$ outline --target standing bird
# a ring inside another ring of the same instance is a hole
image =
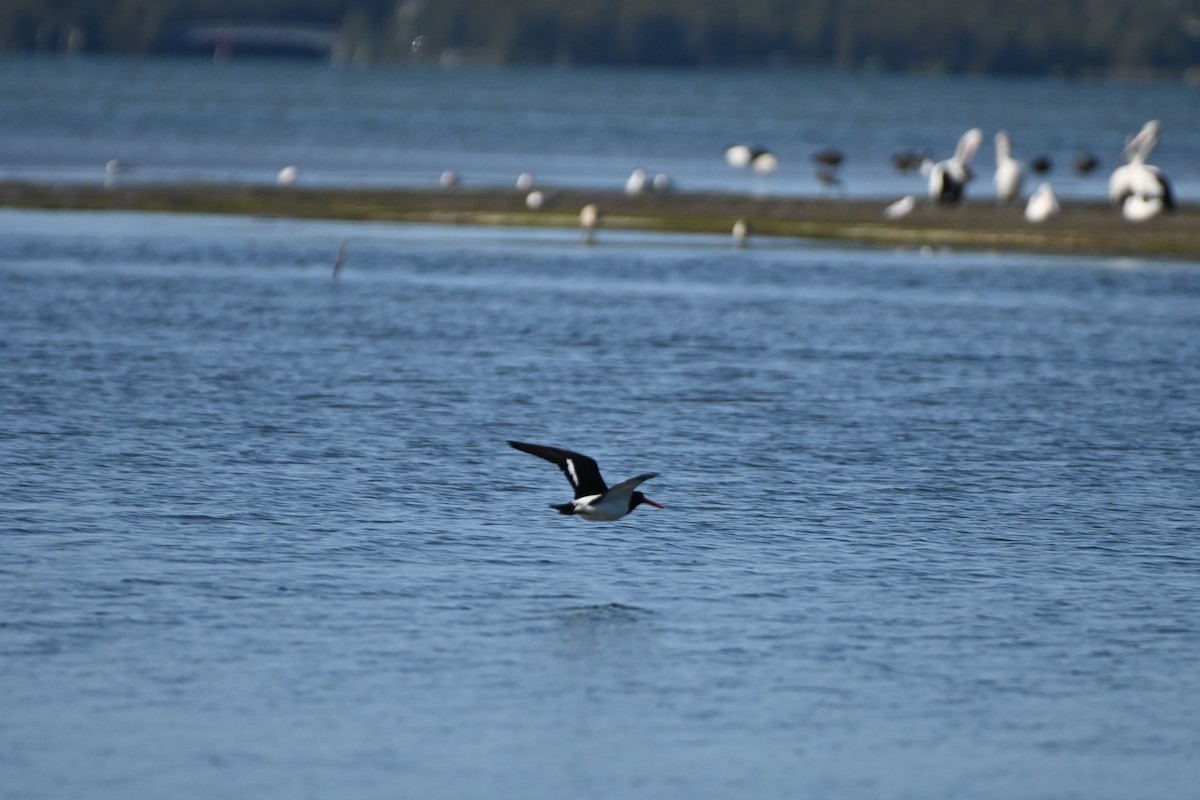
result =
[[[1012,145],[1011,138],[1007,132],[1001,131],[995,134],[996,160],[996,167],[994,177],[997,199],[1002,204],[1012,204],[1020,198],[1024,177],[1024,165],[1012,156]]]
[[[1157,120],[1150,120],[1126,145],[1121,156],[1128,162],[1112,173],[1109,184],[1109,201],[1121,206],[1124,216],[1131,221],[1141,221],[1152,217],[1164,211],[1173,211],[1175,207],[1173,191],[1170,183],[1158,167],[1145,162],[1157,144],[1161,133],[1161,123]]]
[[[598,206],[592,202],[583,206],[580,212],[580,223],[581,239],[582,243],[590,245],[594,243],[596,227],[598,227],[601,217],[601,212]]]
[[[965,187],[973,177],[970,164],[982,141],[982,130],[973,127],[960,137],[954,155],[949,159],[930,165],[928,169],[928,186],[930,199],[942,204],[956,204],[962,199]]]
[[[657,475],[657,473],[645,473],[622,482],[611,488],[606,485],[594,460],[587,456],[567,450],[543,445],[525,443],[509,440],[508,444],[515,449],[540,457],[557,465],[563,472],[574,491],[575,499],[569,503],[549,505],[563,515],[577,515],[589,521],[612,521],[621,518],[643,503],[662,509],[663,506],[649,499],[641,491],[634,491],[639,484]]]
[[[753,231],[753,227],[751,222],[744,218],[740,218],[734,224],[732,230],[732,235],[735,246],[740,247],[746,247],[749,237]]]

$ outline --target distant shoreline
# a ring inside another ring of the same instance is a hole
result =
[[[729,234],[736,219],[751,220],[755,236],[788,236],[879,245],[1170,258],[1200,261],[1200,205],[1183,205],[1174,213],[1143,223],[1128,223],[1107,203],[1064,201],[1061,216],[1042,224],[1027,223],[1019,207],[998,207],[988,199],[969,201],[957,208],[941,208],[919,201],[911,215],[899,220],[886,220],[881,211],[893,199],[760,197],[718,193],[664,193],[631,198],[621,193],[568,189],[544,189],[548,201],[538,211],[527,208],[524,193],[513,189],[400,189],[306,188],[245,185],[127,185],[110,188],[89,184],[48,184],[0,181],[0,207],[61,210],[108,210],[227,214],[292,218],[577,228],[580,208],[593,202],[601,208],[600,241],[606,229]]]

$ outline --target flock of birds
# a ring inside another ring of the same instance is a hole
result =
[[[1136,222],[1146,221],[1176,208],[1172,185],[1160,168],[1148,162],[1161,137],[1162,123],[1153,119],[1128,139],[1121,153],[1122,164],[1109,177],[1108,200],[1119,208],[1125,219]],[[1050,171],[1051,163],[1045,155],[1030,160],[1028,164],[1014,157],[1012,137],[1005,131],[995,133],[995,169],[993,181],[997,203],[1013,206],[1024,202],[1024,217],[1032,223],[1045,222],[1061,212],[1061,204],[1050,182],[1042,181],[1027,198],[1022,196],[1028,172],[1039,176]],[[976,178],[972,163],[983,141],[983,131],[975,127],[961,135],[952,156],[936,162],[919,151],[904,151],[892,155],[892,165],[901,172],[919,171],[926,181],[929,202],[947,207],[963,202],[968,185]],[[766,177],[776,172],[781,162],[768,148],[736,144],[724,150],[727,165]],[[638,168],[626,180],[624,190],[629,197],[668,192],[674,187],[671,176]],[[817,166],[817,179],[823,186],[840,187],[839,169],[846,157],[837,148],[824,148],[811,156]],[[545,191],[534,188],[534,175],[526,171],[517,178],[516,189],[525,192],[526,205],[533,210],[542,209],[551,199]],[[579,218],[582,242],[592,244],[602,213],[594,202],[582,207]],[[909,194],[883,208],[886,219],[898,220],[913,212],[918,206],[917,194]],[[732,230],[734,244],[745,245],[754,228],[749,220],[739,218]],[[1080,175],[1092,172],[1100,163],[1095,155],[1083,152],[1075,161],[1075,169]],[[293,164],[280,169],[276,179],[278,186],[287,187],[296,184],[300,170]],[[105,186],[113,186],[126,166],[116,158],[106,165]],[[439,178],[441,188],[451,190],[461,185],[457,172],[446,170]]]
[[[1128,221],[1144,221],[1175,209],[1175,200],[1171,185],[1161,169],[1147,162],[1161,135],[1161,122],[1152,119],[1136,134],[1129,138],[1121,155],[1123,164],[1113,172],[1109,182],[1109,199]],[[941,161],[935,161],[918,152],[908,151],[894,154],[892,164],[902,172],[919,170],[926,180],[929,201],[939,205],[955,205],[963,200],[968,186],[975,177],[971,164],[983,141],[983,131],[973,127],[960,137],[953,155]],[[1006,205],[1021,204],[1027,172],[1046,174],[1052,166],[1047,156],[1039,156],[1027,164],[1014,157],[1012,138],[1006,131],[998,131],[994,138],[996,154],[993,180],[997,202]],[[1050,182],[1043,181],[1024,201],[1024,215],[1029,222],[1044,222],[1060,213],[1061,204]],[[764,149],[735,145],[726,150],[726,161],[733,167],[751,166],[760,174],[770,174],[779,163]],[[841,185],[836,173],[845,156],[833,147],[815,152],[813,159],[818,165],[817,180],[825,186]],[[884,208],[884,216],[890,219],[901,219],[917,208],[917,195],[908,195]],[[1083,153],[1074,162],[1078,174],[1088,174],[1100,164],[1099,159],[1091,153]],[[767,166],[758,169],[759,159],[768,158]]]

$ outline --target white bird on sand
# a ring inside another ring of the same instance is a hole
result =
[[[1000,203],[1011,204],[1019,200],[1024,181],[1024,165],[1012,156],[1012,145],[1011,138],[1007,132],[1001,131],[995,134],[996,166],[994,177],[997,199]]]
[[[594,460],[587,456],[572,451],[541,445],[511,441],[507,443],[514,448],[539,457],[556,464],[562,471],[574,490],[575,499],[567,503],[550,505],[562,515],[577,515],[589,521],[613,521],[621,518],[643,503],[660,509],[664,507],[649,499],[641,491],[634,491],[639,484],[657,475],[657,473],[644,473],[610,488],[606,485]]]
[[[883,212],[885,218],[894,220],[903,218],[910,214],[915,209],[916,199],[914,195],[907,195],[902,198],[888,205]]]
[[[585,245],[594,243],[595,231],[600,221],[601,213],[598,206],[592,202],[583,206],[580,212],[580,218],[581,240]]]
[[[290,186],[294,184],[298,177],[299,171],[297,167],[293,165],[288,165],[281,169],[277,176],[277,184],[281,186]]]
[[[1049,183],[1041,183],[1030,197],[1025,209],[1024,214],[1028,221],[1034,223],[1041,223],[1057,215],[1061,209],[1058,199]]]
[[[1158,167],[1145,163],[1157,144],[1161,133],[1161,123],[1157,120],[1150,120],[1126,145],[1121,156],[1128,162],[1111,173],[1109,185],[1109,201],[1121,206],[1123,215],[1131,221],[1141,221],[1151,218],[1164,211],[1174,211],[1175,203],[1171,184]]]
[[[954,155],[950,158],[933,164],[928,167],[929,195],[933,201],[943,204],[955,204],[961,200],[966,186],[973,177],[970,164],[982,141],[982,130],[973,127],[960,137]]]

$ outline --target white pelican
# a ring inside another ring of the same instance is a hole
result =
[[[523,191],[528,191],[534,187],[534,175],[530,172],[522,172],[518,177],[516,181],[516,189]]]
[[[293,165],[288,165],[281,169],[277,176],[277,184],[281,186],[290,186],[294,184],[298,177],[299,171],[297,167]]]
[[[1109,185],[1109,201],[1121,206],[1123,215],[1129,220],[1140,221],[1151,218],[1161,212],[1174,210],[1175,204],[1171,185],[1158,167],[1145,162],[1157,144],[1161,133],[1161,123],[1157,120],[1150,120],[1126,145],[1121,156],[1128,162],[1111,173]],[[1139,198],[1131,204],[1131,198]]]
[[[447,189],[451,189],[456,188],[459,184],[459,177],[456,172],[449,170],[445,170],[440,177],[439,182],[442,188]]]
[[[526,206],[531,210],[539,210],[544,207],[547,199],[545,193],[539,190],[536,190],[528,193],[526,197]]]
[[[1024,165],[1012,156],[1012,145],[1011,138],[1007,132],[1001,131],[995,134],[996,166],[994,177],[995,186],[998,201],[1003,204],[1011,204],[1019,200],[1024,178]]]
[[[962,199],[965,187],[974,176],[969,166],[982,141],[982,130],[973,127],[960,137],[954,155],[950,158],[931,165],[928,173],[930,198],[936,202],[944,204],[955,204]]]
[[[1024,212],[1026,219],[1033,223],[1041,223],[1057,215],[1060,210],[1060,204],[1050,184],[1043,182],[1030,197]]]

